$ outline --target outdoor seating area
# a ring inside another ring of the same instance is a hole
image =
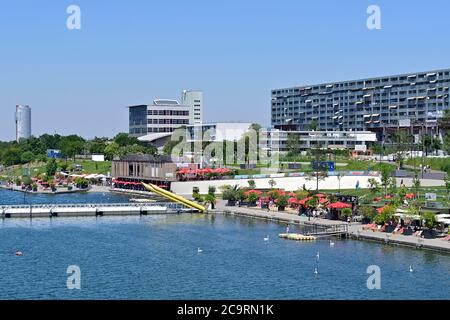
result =
[[[176,172],[177,180],[180,181],[190,181],[209,180],[213,180],[222,179],[225,177],[229,177],[230,175],[234,175],[234,173],[231,169],[225,168],[212,168],[196,169],[182,168]]]
[[[328,195],[321,193],[316,193],[303,190],[299,190],[295,192],[289,192],[279,189],[273,189],[266,191],[247,188],[249,189],[225,190],[223,194],[223,199],[228,201],[228,205],[246,206],[270,211],[283,211],[287,213],[303,216],[310,218],[324,218],[336,220],[342,220],[346,221],[353,216],[353,210],[354,204],[342,202],[333,194]]]

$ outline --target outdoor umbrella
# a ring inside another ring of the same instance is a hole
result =
[[[327,196],[323,194],[318,193],[320,194],[316,194],[315,196],[321,198],[323,198]]]
[[[256,193],[254,194],[261,195],[262,193],[262,192],[258,190],[251,190],[247,191],[243,194],[246,196],[247,196],[251,193]]]
[[[312,197],[307,197],[309,198],[305,198],[299,201],[298,200],[298,204],[302,205],[304,206],[308,200],[312,199]]]
[[[386,206],[382,207],[381,207],[377,209],[377,211],[380,215],[386,207]]]
[[[348,204],[341,202],[336,202],[331,204],[330,204],[326,207],[332,209],[339,209],[349,208],[353,207],[349,204]]]

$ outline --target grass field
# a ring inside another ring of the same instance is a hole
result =
[[[450,157],[442,158],[429,158],[425,157],[424,159],[424,163],[425,165],[429,165],[433,170],[438,170],[448,172],[450,172]],[[417,158],[413,159],[407,159],[405,163],[412,166],[414,165],[414,160],[417,167],[419,167],[422,162],[422,158]]]

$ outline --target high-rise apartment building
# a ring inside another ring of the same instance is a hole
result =
[[[16,141],[18,141],[22,139],[29,139],[31,136],[31,108],[27,105],[16,105],[15,119],[16,129]]]
[[[450,69],[422,72],[339,82],[335,82],[313,85],[272,90],[271,95],[271,122],[273,127],[278,129],[303,131],[313,129],[324,131],[369,131],[381,132],[386,128],[425,126],[430,127],[436,126],[438,119],[443,116],[443,111],[450,108],[449,99]]]

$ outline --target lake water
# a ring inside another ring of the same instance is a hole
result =
[[[450,299],[450,255],[360,241],[334,239],[336,246],[330,246],[328,239],[305,243],[279,239],[277,235],[285,230],[285,226],[257,220],[219,215],[198,215],[185,214],[135,217],[70,218],[10,219],[0,220],[0,299]],[[366,272],[369,265],[378,265],[381,270],[381,290],[369,290],[366,284],[369,276]],[[81,269],[81,290],[67,290],[67,269],[72,264]],[[87,202],[96,202],[105,197],[101,194],[76,195]],[[62,201],[65,196],[35,198],[37,202]],[[0,199],[4,204],[6,193],[0,190]],[[14,255],[16,249],[24,253],[20,258]],[[116,196],[107,195],[112,202],[118,202]],[[70,195],[70,202],[74,202],[74,196]],[[410,265],[415,272],[408,272]],[[321,255],[317,262],[317,251]],[[262,240],[269,235],[269,241]],[[204,251],[198,254],[198,247]],[[318,275],[313,273],[317,267]]]

